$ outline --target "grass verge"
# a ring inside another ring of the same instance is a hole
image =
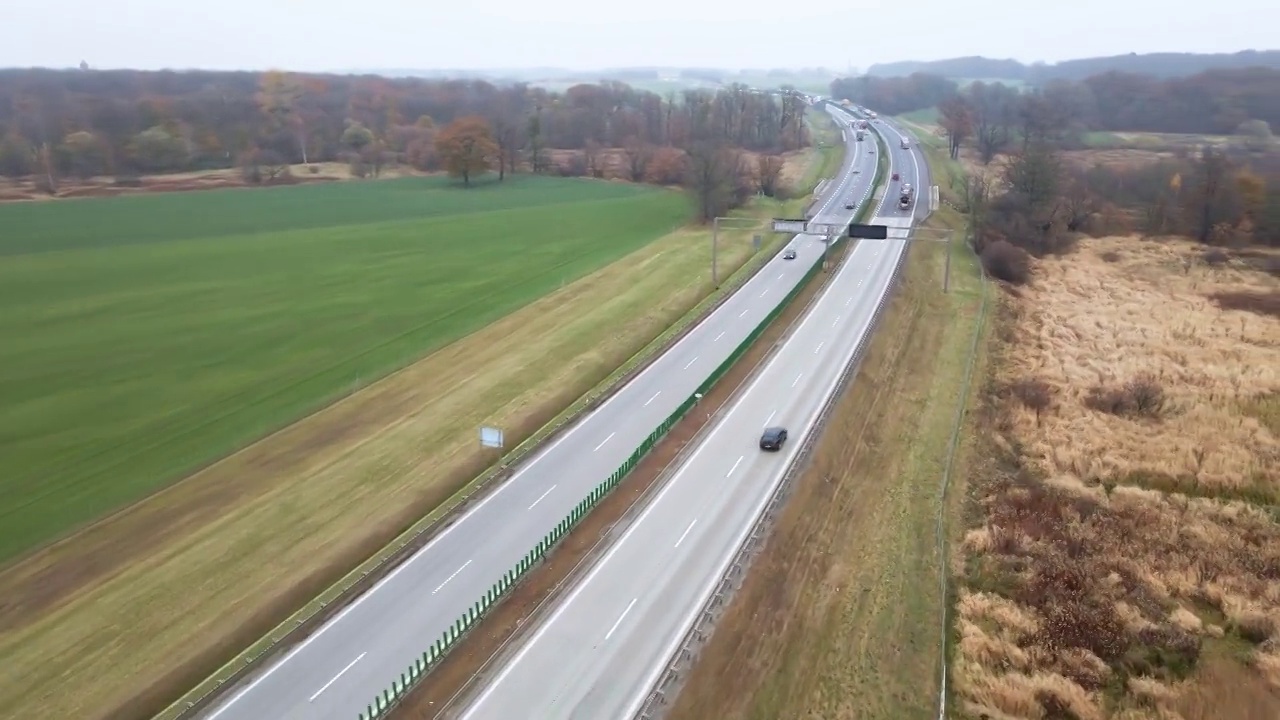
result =
[[[831,251],[829,271],[815,275],[749,349],[700,402],[698,412],[692,412],[674,426],[656,447],[597,508],[568,535],[543,564],[532,572],[502,603],[494,608],[447,657],[441,665],[430,673],[391,714],[392,718],[434,718],[458,709],[452,705],[469,690],[479,686],[504,650],[519,641],[519,630],[536,628],[539,612],[552,607],[559,594],[570,587],[573,581],[643,507],[663,479],[720,408],[727,404],[795,323],[803,316],[811,300],[820,292],[827,278],[835,276],[848,244],[841,244]]]
[[[329,600],[361,574],[343,575],[382,548],[457,492],[497,458],[475,450],[473,433],[480,424],[499,424],[513,442],[532,435],[614,371],[709,297],[709,239],[705,231],[686,228],[586,277],[93,527],[7,569],[0,579],[6,621],[0,629],[0,652],[20,671],[0,676],[0,706],[18,712],[80,717],[149,717],[246,647],[258,655],[267,644],[258,642],[303,606],[298,618],[315,614],[320,594]],[[753,254],[749,232],[722,233],[720,256],[725,271],[749,272],[783,241],[770,235],[762,253]],[[750,210],[763,220],[779,212],[763,202]]]
[[[602,273],[589,284],[575,283],[522,314],[518,313],[398,375],[354,409],[384,415],[364,427],[365,437],[334,452],[335,464],[321,470],[342,499],[343,477],[370,483],[355,496],[370,502],[370,493],[393,512],[389,520],[378,518],[378,507],[366,507],[364,514],[351,518],[352,505],[343,513],[288,515],[288,521],[315,520],[302,538],[292,560],[280,558],[273,578],[257,578],[259,593],[239,595],[237,603],[195,609],[206,614],[239,615],[232,632],[219,634],[209,626],[177,650],[190,660],[179,665],[169,659],[170,672],[111,708],[107,716],[148,716],[175,694],[211,672],[210,661],[219,661],[264,634],[290,611],[318,594],[322,599],[309,604],[217,675],[227,676],[307,617],[318,620],[338,607],[337,596],[383,560],[409,548],[396,543],[384,548],[393,533],[438,508],[401,537],[426,537],[418,531],[439,520],[484,483],[465,481],[494,459],[473,450],[471,432],[455,427],[459,418],[506,426],[508,438],[530,437],[527,448],[567,420],[567,413],[555,416],[575,396],[631,356],[632,367],[641,363],[634,352],[702,296],[704,307],[714,301],[704,274],[709,243],[705,231],[681,231]],[[750,265],[750,233],[722,233],[721,257],[728,270],[739,264],[739,278],[755,270],[783,239],[774,236]],[[373,553],[375,547],[384,547],[371,561],[322,593],[335,576]],[[775,205],[761,202],[748,211],[763,220],[779,213]],[[320,537],[348,540],[342,547],[322,546],[328,556],[314,555]],[[415,437],[442,437],[446,445],[423,451]],[[326,494],[310,485],[316,478],[302,475],[297,492]],[[444,413],[424,417],[414,410],[423,406],[444,407]],[[323,425],[300,431],[300,437],[326,436]],[[276,536],[299,528],[268,522]],[[512,346],[539,356],[537,361],[523,361]],[[201,504],[210,515],[239,513]],[[281,573],[299,579],[282,592]],[[388,454],[395,454],[412,464],[388,464]],[[200,697],[216,680],[211,678],[190,697]],[[387,490],[402,492],[401,501],[382,495]],[[510,398],[495,410],[494,396]],[[334,532],[333,522],[345,519],[346,525]],[[167,717],[185,704],[176,702]],[[369,455],[370,445],[384,453]],[[475,396],[477,386],[489,395]],[[154,506],[161,516],[174,515]],[[451,428],[438,426],[451,418]],[[329,420],[344,420],[339,412]],[[331,496],[323,506],[335,506]]]
[[[981,305],[980,277],[975,260],[961,250],[952,260],[952,293],[941,292],[946,246],[918,240],[910,249],[903,276],[851,385],[837,402],[815,446],[813,459],[798,477],[771,537],[694,665],[668,717],[674,720],[775,717],[898,718],[927,716],[936,701],[943,598],[938,579],[941,569],[934,531],[942,501],[940,482]],[[928,226],[956,226],[962,221],[949,209],[931,215]]]
[[[1280,495],[1280,439],[1266,409],[1280,388],[1280,371],[1272,360],[1280,343],[1280,321],[1263,302],[1223,308],[1218,297],[1265,297],[1280,294],[1280,281],[1241,259],[1208,263],[1202,246],[1178,240],[1084,239],[1073,254],[1036,263],[1033,284],[1000,299],[982,403],[967,429],[976,458],[966,489],[966,530],[960,550],[953,682],[959,717],[1199,720],[1280,717]]]

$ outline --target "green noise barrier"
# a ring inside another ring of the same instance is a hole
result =
[[[822,262],[816,262],[784,298],[674,412],[661,422],[615,471],[596,487],[558,523],[512,568],[418,658],[409,667],[391,687],[375,698],[359,716],[359,720],[372,720],[388,713],[417,683],[426,674],[441,662],[450,649],[533,568],[634,469],[639,462],[696,403],[699,396],[705,396],[789,305],[815,275],[822,271]],[[859,218],[868,210],[874,197],[872,192],[857,213]],[[873,187],[877,187],[881,180],[882,171],[878,167]]]

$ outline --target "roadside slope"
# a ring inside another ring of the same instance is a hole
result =
[[[941,292],[946,247],[937,243],[916,239],[906,261],[902,284],[896,289],[852,383],[839,398],[767,542],[691,670],[689,679],[672,704],[669,720],[805,717],[895,720],[927,716],[936,704],[943,599],[938,580],[941,566],[934,533],[942,498],[939,482],[967,368],[966,361],[980,315],[981,289],[976,260],[961,247],[953,255],[951,293]],[[943,209],[928,219],[926,228],[963,228],[962,219]]]
[[[105,522],[6,571],[0,585],[9,607],[0,637],[0,652],[22,671],[0,679],[0,706],[74,716],[104,712],[138,696],[160,697],[203,676],[198,669],[247,645],[347,569],[354,566],[495,459],[474,449],[474,428],[485,422],[505,427],[511,441],[545,423],[709,293],[707,234],[685,229],[514,314]],[[750,234],[722,234],[719,260],[727,270],[751,255]],[[117,570],[84,583],[82,573],[105,563]],[[78,679],[71,693],[63,679]]]

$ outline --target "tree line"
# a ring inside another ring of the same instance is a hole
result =
[[[235,72],[66,71],[32,69],[0,71],[0,177],[34,177],[51,192],[60,178],[112,175],[125,180],[144,174],[241,167],[256,181],[278,180],[290,164],[347,161],[356,175],[378,174],[388,163],[402,163],[425,171],[450,170],[467,180],[477,170],[554,172],[551,150],[576,150],[580,174],[596,174],[589,166],[602,148],[625,148],[632,180],[678,181],[694,173],[692,156],[719,157],[735,149],[774,155],[807,145],[804,98],[796,93],[763,94],[742,85],[659,95],[616,82],[579,84],[559,93],[521,83],[499,84],[482,80],[398,79],[370,76]]]
[[[1069,251],[1082,232],[1099,236],[1137,232],[1150,236],[1186,235],[1210,246],[1239,248],[1255,242],[1280,247],[1280,154],[1206,144],[1151,163],[1115,167],[1072,162],[1065,152],[1077,117],[1069,104],[1057,103],[1039,92],[994,98],[980,85],[943,102],[939,120],[954,157],[962,145],[972,145],[980,162],[990,165],[991,171],[970,173],[955,191],[962,209],[971,215],[974,245],[990,272],[1006,281],[1025,282],[1031,269],[1030,257]],[[993,107],[1002,109],[998,122]]]
[[[1087,131],[1131,131],[1200,134],[1233,134],[1252,124],[1265,123],[1272,129],[1280,128],[1280,70],[1262,67],[1249,68],[1212,70],[1187,77],[1162,79],[1146,75],[1112,72],[1091,76],[1080,81],[1054,80],[1025,91],[1051,105],[1070,120],[1065,130],[1077,138]],[[1024,91],[1002,83],[973,82],[961,92],[956,82],[937,75],[916,73],[909,76],[891,78],[868,76],[838,79],[831,84],[832,96],[847,99],[888,114],[898,114],[937,106],[951,98],[962,97],[980,108],[996,124],[1006,128],[1017,122],[1010,110]]]
[[[1038,84],[1057,79],[1080,80],[1109,72],[1131,73],[1164,78],[1186,76],[1218,69],[1263,67],[1280,68],[1280,50],[1246,50],[1234,53],[1145,53],[1075,59],[1050,64],[1040,63],[1025,64],[1011,59],[996,59],[979,56],[955,58],[933,61],[907,61],[870,65],[866,74],[882,77],[897,77],[919,72],[953,78],[977,78]]]

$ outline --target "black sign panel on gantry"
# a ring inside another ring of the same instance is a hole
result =
[[[853,238],[874,239],[887,239],[887,225],[871,225],[852,223],[849,227],[849,237]]]

